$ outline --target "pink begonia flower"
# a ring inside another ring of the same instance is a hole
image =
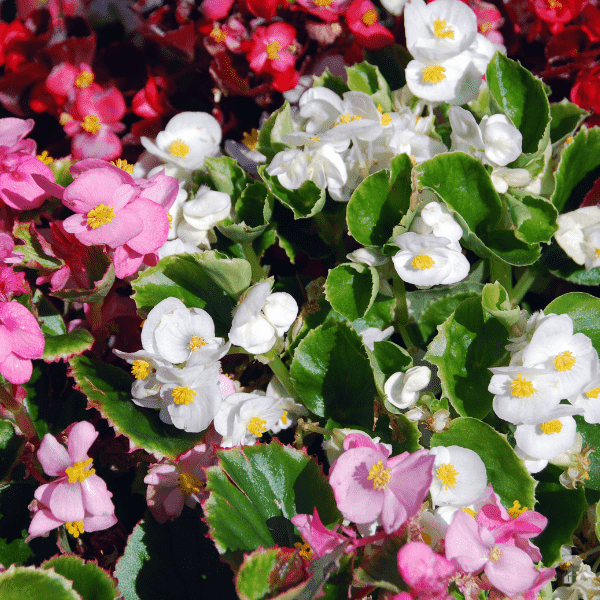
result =
[[[193,448],[179,457],[176,464],[167,461],[151,466],[144,480],[148,484],[147,493],[147,501],[150,511],[159,523],[164,523],[169,519],[175,519],[181,514],[184,504],[193,509],[198,502],[208,497],[208,493],[204,491],[206,476],[202,469],[217,464],[217,459],[214,453],[214,447],[203,443]]]
[[[371,523],[380,516],[385,532],[389,534],[395,531],[409,518],[416,514],[424,501],[432,481],[432,470],[434,459],[425,449],[411,454],[405,452],[388,460],[389,450],[382,445],[375,447],[361,445],[347,450],[337,459],[330,472],[329,482],[333,489],[338,507],[344,517],[358,524]],[[353,435],[345,440],[344,445],[352,443]]]
[[[318,559],[325,555],[330,553],[342,543],[349,540],[349,538],[337,532],[339,525],[336,525],[332,531],[324,526],[315,507],[312,515],[304,514],[299,514],[292,517],[291,521],[298,529],[305,542],[309,544],[312,552],[313,559]]]
[[[410,586],[412,591],[416,596],[439,597],[444,598],[448,595],[447,590],[450,579],[456,571],[455,566],[442,556],[434,552],[426,543],[414,541],[404,545],[397,554],[398,568],[405,582]]]
[[[31,290],[25,280],[25,273],[21,272],[15,272],[11,265],[0,264],[0,302],[9,302],[14,295],[20,295],[26,293],[31,293]]]
[[[492,532],[476,521],[473,517],[462,511],[457,511],[446,534],[445,542],[446,558],[452,561],[467,573],[478,573],[484,570],[486,577],[495,588],[510,597],[527,592],[533,587],[538,578],[538,573],[530,556],[525,552],[517,547],[501,543],[497,543]]]
[[[37,488],[34,494],[41,507],[32,519],[29,530],[30,535],[35,536],[43,534],[60,524],[65,524],[69,532],[76,536],[86,531],[92,531],[109,527],[115,523],[114,506],[111,500],[112,493],[108,491],[106,484],[91,467],[92,459],[88,457],[87,452],[98,435],[93,425],[87,422],[78,422],[71,429],[68,435],[68,451],[50,434],[45,434],[37,453],[37,457],[46,473],[59,478]]]
[[[340,16],[346,9],[351,0],[330,0],[330,2],[326,4],[321,0],[297,0],[296,5],[301,7],[311,14],[315,15],[327,22],[333,22],[338,20]]]
[[[389,30],[380,23],[377,11],[375,5],[369,0],[355,0],[348,8],[346,12],[346,19],[349,27],[361,47],[370,50],[378,50],[386,47],[390,45],[394,42],[394,37],[390,30]]]
[[[83,90],[89,88],[96,92],[102,91],[102,87],[95,83],[93,71],[91,66],[85,63],[80,63],[78,67],[66,62],[64,62],[54,67],[46,79],[45,83],[45,87],[52,96],[57,105],[62,108],[68,102],[73,102],[78,94]]]
[[[10,383],[19,384],[26,383],[30,379],[32,372],[32,359],[40,358],[43,354],[45,345],[45,340],[37,321],[27,308],[15,301],[0,302],[0,372]]]
[[[5,232],[0,231],[0,261],[7,264],[13,264],[22,262],[24,258],[24,253],[14,250],[15,244],[11,235]]]
[[[33,119],[24,120],[19,118],[9,117],[0,119],[0,146],[5,146],[9,152],[25,152],[33,155],[36,151],[36,141],[29,139],[23,139],[30,133],[33,128],[35,123]]]
[[[221,391],[223,398],[225,398],[231,394],[238,393],[234,383],[227,375],[221,374],[220,376],[219,387]]]
[[[206,18],[215,21],[223,19],[228,15],[233,5],[235,0],[204,0],[201,4],[200,9]]]

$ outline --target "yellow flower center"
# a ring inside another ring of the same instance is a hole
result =
[[[564,142],[568,144],[573,142],[574,140],[573,136],[569,135]]]
[[[376,23],[378,19],[378,17],[377,13],[375,9],[371,9],[364,13],[362,17],[362,21],[365,25],[370,26]]]
[[[525,507],[521,508],[519,501],[515,500],[512,507],[508,510],[509,515],[514,519],[515,519],[522,514],[528,510],[527,507]]]
[[[374,489],[379,490],[383,490],[386,488],[391,476],[389,472],[389,468],[384,469],[383,465],[382,460],[380,460],[373,465],[369,471],[368,480],[373,480],[373,485]]]
[[[490,561],[494,562],[498,562],[501,559],[502,555],[502,551],[497,547],[493,547],[490,552],[489,557]]]
[[[600,387],[596,387],[584,393],[589,398],[593,399],[597,399],[600,393]]]
[[[64,112],[60,114],[59,121],[60,125],[63,126],[67,123],[73,120],[73,117],[69,114],[65,112]]]
[[[598,256],[600,257],[600,248],[595,248],[595,250]]]
[[[189,497],[192,493],[199,493],[203,486],[202,482],[199,478],[188,472],[185,472],[178,476],[178,485],[181,490]]]
[[[207,343],[203,337],[194,335],[191,339],[188,345],[189,349],[192,351],[194,351],[205,346],[209,344]]]
[[[296,542],[293,546],[299,550],[298,554],[306,560],[310,562],[313,558],[313,554],[309,544],[305,542]]]
[[[132,364],[131,371],[132,375],[137,379],[144,379],[149,376],[150,370],[150,366],[148,362],[143,360],[134,360]]]
[[[254,435],[258,437],[262,436],[262,434],[267,430],[266,425],[267,421],[258,417],[254,416],[251,420],[247,426],[248,431]]]
[[[283,411],[283,413],[281,417],[281,421],[283,425],[287,425],[288,419],[287,417],[288,411]]]
[[[436,262],[429,256],[424,254],[420,254],[415,257],[411,263],[411,267],[421,270],[425,270],[431,268]]]
[[[537,390],[533,386],[532,382],[524,379],[522,375],[518,373],[518,377],[511,382],[510,386],[512,390],[511,393],[512,395],[520,398],[527,397],[531,397]]]
[[[356,115],[352,115],[349,113],[345,114],[340,115],[339,119],[339,123],[335,123],[336,126],[340,124],[345,124],[349,123],[353,121],[362,119],[364,117],[354,114]]]
[[[430,83],[439,83],[446,78],[445,73],[445,68],[440,65],[426,66],[422,71],[422,76],[423,82]]]
[[[45,164],[48,165],[53,164],[54,160],[49,154],[47,150],[44,150],[41,154],[36,157],[39,160]]]
[[[85,131],[94,135],[99,131],[101,127],[101,123],[99,118],[95,115],[86,115],[82,121],[81,126]]]
[[[467,514],[474,518],[476,518],[476,514],[474,510],[470,508],[466,507],[462,508],[462,511]]]
[[[447,38],[454,39],[454,30],[448,26],[445,19],[436,19],[434,22],[434,35],[439,38],[445,39]]]
[[[171,228],[173,219],[173,217],[169,212],[167,215],[168,220],[169,228]]]
[[[491,30],[492,28],[492,26],[490,22],[485,22],[481,24],[480,29],[481,33],[485,33]]]
[[[267,55],[269,60],[275,60],[279,58],[279,52],[282,48],[281,43],[277,40],[273,40],[266,45],[266,49]]]
[[[330,5],[333,1],[334,0],[314,0],[314,4],[317,6],[322,7],[326,7]]]
[[[77,75],[75,82],[75,86],[81,89],[85,89],[91,85],[94,81],[94,76],[92,72],[86,71],[82,71]]]
[[[316,142],[319,141],[320,141],[320,137],[316,136],[311,136],[309,139]]]
[[[84,533],[84,525],[82,520],[77,521],[64,523],[69,534],[76,538],[78,538],[81,533]]]
[[[246,146],[250,151],[256,151],[258,147],[259,137],[259,132],[257,128],[253,128],[250,133],[245,132],[243,133],[242,144]]]
[[[118,159],[115,161],[111,161],[111,165],[112,164],[123,170],[129,174],[133,174],[134,170],[134,165],[127,162],[127,160],[123,159]]]
[[[92,458],[89,458],[85,461],[76,462],[73,466],[66,468],[65,472],[67,474],[69,483],[73,484],[77,482],[81,483],[86,480],[90,476],[96,473],[93,468],[89,468],[92,463]]]
[[[417,160],[415,155],[410,155],[410,157],[409,157],[411,161],[414,166],[417,166]]]
[[[560,1],[556,0],[547,0],[547,2],[551,9],[561,8],[562,7],[562,3]]]
[[[215,26],[215,28],[211,31],[210,36],[210,37],[218,43],[222,43],[226,40],[227,36],[227,32],[224,31],[217,26]]]
[[[441,482],[444,487],[445,491],[447,491],[448,487],[453,488],[455,487],[459,473],[452,464],[448,463],[443,463],[436,471],[436,476]]]
[[[197,393],[188,387],[179,386],[174,388],[171,394],[173,399],[174,403],[180,405],[182,404],[187,405],[192,403]]]
[[[389,113],[384,113],[381,104],[379,104],[378,106],[377,104],[377,109],[382,115],[382,125],[385,126],[389,125],[391,123],[392,119]]]
[[[111,222],[116,215],[113,207],[100,204],[87,213],[87,223],[90,228],[95,229]]]
[[[558,433],[562,430],[563,426],[559,419],[555,419],[541,424],[540,427],[541,430],[544,434],[549,435],[556,433]]]
[[[188,155],[190,150],[189,145],[184,142],[182,139],[177,139],[168,146],[168,150],[171,155],[179,157],[184,158]]]
[[[555,357],[553,361],[556,369],[561,372],[568,371],[572,369],[576,362],[576,358],[573,356],[571,351],[565,351]]]

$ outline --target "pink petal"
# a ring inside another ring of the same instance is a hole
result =
[[[44,348],[44,337],[35,318],[26,307],[15,301],[9,302],[0,302],[0,321],[10,334],[10,349],[23,358],[38,358],[43,354]]]
[[[387,489],[384,492],[383,504],[381,514],[382,524],[386,533],[390,534],[397,530],[408,518],[408,514],[405,507],[401,501],[395,496],[391,490]]]
[[[34,124],[34,120],[32,119],[25,120],[12,117],[8,117],[0,120],[0,146],[6,146],[10,147],[22,140],[33,128]]]
[[[63,476],[67,467],[71,466],[72,462],[66,449],[50,434],[45,434],[37,452],[37,457],[40,462],[45,473],[51,476]]]
[[[88,422],[83,421],[75,424],[70,431],[68,437],[68,452],[70,457],[73,462],[81,462],[85,461],[89,458],[87,452],[97,437],[98,433],[92,424]]]
[[[158,486],[171,488],[177,486],[178,484],[179,471],[175,465],[167,464],[162,465],[156,465],[151,467],[144,479],[144,483]]]
[[[110,248],[115,248],[124,244],[130,239],[140,233],[143,228],[143,222],[141,217],[131,210],[124,208],[117,213],[111,222],[94,229],[90,228],[87,223],[87,217],[85,214],[73,215],[64,220],[63,225],[66,232],[74,234],[81,243],[85,245],[96,245],[107,244]]]
[[[127,244],[122,246],[117,247],[114,254],[114,264],[116,277],[122,279],[136,273],[144,262],[144,256],[128,248]]]
[[[11,352],[11,342],[10,344],[11,337],[10,333],[5,326],[0,326],[0,363],[7,359]]]
[[[72,152],[74,157],[79,159],[96,158],[107,160],[114,160],[120,156],[122,152],[122,143],[118,136],[114,133],[110,127],[106,125],[102,125],[100,129],[95,135],[84,131],[75,134],[72,138]]]
[[[143,255],[157,250],[164,244],[167,239],[169,228],[168,213],[163,207],[149,199],[143,198],[139,198],[128,205],[127,210],[132,210],[142,217],[143,223],[143,230],[136,236],[127,241],[127,246],[136,252]]]
[[[496,561],[489,560],[485,567],[485,572],[491,584],[503,593],[510,597],[513,597],[528,590],[533,586],[537,579],[538,574],[530,557],[523,551],[515,547],[502,544],[497,546],[501,553],[500,559]]]
[[[92,475],[86,478],[84,482],[80,484],[83,498],[83,504],[87,512],[93,515],[114,513],[114,506],[111,500],[112,493],[108,491],[106,484],[98,475]]]
[[[66,522],[72,522],[84,519],[84,508],[82,494],[81,484],[77,483],[70,484],[64,481],[57,484],[50,496],[48,506],[56,518]]]
[[[84,532],[92,532],[106,529],[112,526],[117,523],[117,519],[113,512],[113,514],[99,515],[86,516],[83,520],[84,528]]]
[[[482,542],[479,533],[479,526],[473,517],[460,510],[455,513],[455,514],[446,534],[445,546],[446,558],[456,564],[463,570],[469,573],[475,573],[480,571],[484,566],[488,560],[490,549],[491,547]]]
[[[177,487],[172,490],[166,497],[163,504],[166,511],[170,518],[178,517],[181,513],[183,509],[184,503],[185,495],[183,491]]]
[[[174,204],[179,190],[179,184],[176,178],[164,174],[164,170],[152,176],[149,180],[141,179],[139,181],[142,185],[142,190],[139,198],[146,198],[160,205],[167,210]]]
[[[63,522],[56,519],[48,509],[41,509],[36,512],[31,521],[28,532],[30,536],[37,537],[45,534],[63,524]]]
[[[32,373],[32,363],[30,359],[23,359],[12,353],[0,364],[0,373],[9,381],[14,384],[23,384],[30,380]]]

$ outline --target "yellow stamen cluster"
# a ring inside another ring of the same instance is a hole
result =
[[[116,215],[113,207],[102,204],[100,204],[87,213],[87,224],[90,228],[95,229],[111,222]]]
[[[555,419],[541,424],[540,427],[541,430],[544,434],[549,435],[556,433],[559,433],[562,429],[563,425],[559,419]]]
[[[84,525],[82,520],[77,521],[64,523],[68,533],[72,535],[73,537],[78,538],[80,534],[84,533]]]
[[[266,431],[266,427],[267,421],[258,417],[254,416],[251,420],[247,426],[248,431],[254,435],[258,437],[262,436],[262,434]]]
[[[445,71],[446,69],[440,65],[426,66],[422,71],[422,79],[424,83],[439,83],[445,79],[446,79]]]
[[[430,268],[436,263],[430,256],[423,254],[419,254],[412,260],[411,265],[414,268],[421,270],[425,270]]]
[[[334,0],[314,0],[314,4],[317,6],[322,7],[326,7],[330,5],[333,1]]]
[[[445,39],[447,38],[454,39],[454,30],[448,26],[445,19],[436,19],[434,22],[434,35],[439,38]]]
[[[294,547],[298,549],[298,554],[307,561],[311,561],[313,558],[313,554],[309,544],[305,542],[301,543],[301,542],[294,543]]]
[[[204,346],[208,345],[208,344],[203,337],[195,335],[191,339],[188,345],[188,348],[192,351],[194,351],[203,347]]]
[[[441,482],[444,487],[445,491],[447,491],[448,487],[453,488],[456,486],[457,480],[459,473],[455,468],[453,464],[447,463],[443,463],[436,471],[436,476]]]
[[[197,477],[191,473],[185,472],[178,476],[178,485],[181,490],[189,497],[192,493],[198,494],[203,486],[203,482]]]
[[[215,28],[209,33],[210,37],[218,43],[222,43],[226,40],[227,36],[227,32],[224,31],[217,26],[215,26]]]
[[[85,89],[91,85],[94,81],[94,76],[92,72],[86,71],[81,71],[77,76],[75,80],[75,86],[81,89]]]
[[[373,464],[369,471],[368,480],[373,480],[373,485],[374,489],[379,490],[384,490],[387,486],[390,480],[391,476],[389,472],[389,468],[384,469],[383,464],[381,459],[377,463]]]
[[[572,369],[576,362],[576,358],[573,356],[571,351],[565,351],[560,354],[556,356],[552,362],[554,363],[556,369],[561,372],[568,371]]]
[[[168,152],[173,156],[184,158],[189,154],[190,149],[189,145],[184,142],[182,139],[177,139],[171,143],[168,147]]]
[[[281,417],[281,421],[283,425],[287,425],[288,418],[287,417],[288,411],[283,411],[283,413]]]
[[[556,0],[547,0],[547,2],[551,9],[561,8],[562,7],[562,3],[560,1]]]
[[[82,129],[89,133],[93,135],[97,134],[101,127],[101,122],[99,118],[95,115],[89,115],[85,116],[81,124]]]
[[[364,13],[362,17],[362,21],[365,25],[370,26],[376,23],[378,19],[378,17],[377,13],[375,9],[371,9]]]
[[[598,256],[600,257],[600,248],[595,248],[595,250]]]
[[[112,164],[123,170],[129,174],[133,174],[134,170],[134,165],[127,162],[127,160],[123,159],[118,159],[115,161],[111,161],[111,165]]]
[[[250,133],[245,132],[243,133],[242,144],[246,146],[249,150],[253,152],[257,150],[258,146],[259,138],[259,132],[257,128],[253,128]]]
[[[480,28],[480,32],[483,34],[491,30],[492,28],[492,26],[490,22],[485,22],[481,24]]]
[[[279,58],[279,52],[282,48],[282,44],[277,40],[273,40],[266,45],[267,56],[269,60],[275,60]]]
[[[44,150],[41,154],[36,157],[39,160],[45,164],[48,165],[53,164],[54,160],[49,154],[47,150]]]
[[[92,458],[89,458],[85,461],[81,461],[74,463],[72,467],[67,467],[65,470],[69,483],[72,484],[77,482],[82,483],[90,476],[95,474],[95,470],[93,468],[89,468],[92,463]]]
[[[589,398],[593,399],[597,399],[600,393],[600,387],[597,387],[585,392],[585,395]]]
[[[527,506],[522,508],[518,500],[515,500],[512,507],[508,510],[509,515],[514,519],[515,519],[522,514],[528,510]]]
[[[193,403],[194,397],[198,394],[188,387],[179,386],[175,387],[171,393],[174,403],[180,405],[187,405]]]
[[[134,360],[132,364],[131,371],[132,375],[137,379],[146,379],[150,373],[150,365],[147,361],[141,360]]]
[[[380,104],[378,105],[377,106],[377,110],[381,113],[382,117],[382,125],[385,126],[389,125],[391,123],[392,119],[389,113],[384,113],[381,104]]]
[[[497,547],[493,547],[490,551],[489,557],[490,561],[494,562],[498,562],[501,559],[502,555],[502,551]]]
[[[511,382],[510,387],[512,389],[511,394],[519,398],[528,397],[528,398],[535,394],[537,390],[533,387],[533,383],[523,378],[522,374],[518,374],[518,377]]]
[[[60,114],[59,121],[60,125],[63,126],[67,123],[73,120],[73,117],[69,114],[65,112],[64,112]]]
[[[169,228],[171,228],[173,219],[173,217],[169,212],[167,215],[168,220]]]
[[[319,141],[320,141],[320,137],[316,136],[311,136],[309,139],[316,142]]]
[[[349,113],[345,114],[340,115],[339,119],[339,123],[335,123],[336,126],[340,124],[345,124],[349,123],[353,121],[362,119],[364,117],[357,115],[352,115]]]
[[[463,509],[462,507],[462,511],[467,514],[474,518],[476,518],[476,512],[472,509],[468,507],[464,507]]]

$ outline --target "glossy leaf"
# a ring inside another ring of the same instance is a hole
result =
[[[326,298],[334,309],[351,321],[364,317],[372,306],[379,290],[379,276],[375,268],[357,263],[348,263],[337,266],[329,272],[326,284]]]
[[[497,282],[485,285],[482,294],[482,305],[485,311],[497,319],[509,330],[519,319],[521,311],[519,307],[513,307],[508,294],[502,285]]]
[[[561,102],[550,104],[550,112],[552,117],[550,135],[552,144],[558,144],[563,143],[578,127],[581,123],[589,114],[589,113],[577,105],[564,98]]]
[[[389,85],[381,73],[378,67],[365,61],[346,68],[348,86],[350,90],[363,92],[372,96],[373,100],[376,105],[380,104],[384,113],[392,109],[391,96]]]
[[[79,355],[91,348],[95,340],[93,335],[87,329],[76,329],[68,333],[62,335],[46,336],[43,358],[46,362],[51,362],[63,359],[67,359],[74,355]]]
[[[73,590],[72,582],[55,572],[38,569],[34,567],[20,567],[12,566],[6,571],[0,574],[0,597],[4,600],[49,600],[81,600],[81,596]]]
[[[527,243],[533,244],[542,242],[549,243],[553,235],[558,229],[556,221],[558,214],[554,206],[548,201],[540,197],[538,198],[528,195],[516,197],[506,193],[505,197],[507,201],[512,220],[515,227],[515,236],[519,239]]]
[[[600,285],[600,269],[599,267],[586,270],[585,267],[574,262],[562,249],[554,240],[551,245],[545,249],[538,264],[546,269],[554,276],[571,282],[579,285],[588,286],[596,286]]]
[[[263,124],[259,133],[257,150],[267,157],[267,164],[279,152],[287,149],[291,147],[282,141],[282,136],[293,131],[293,123],[289,104],[286,101],[283,106],[272,114]]]
[[[234,200],[240,196],[249,181],[249,177],[236,160],[232,158],[223,156],[218,158],[211,157],[207,157],[204,162],[204,167],[207,171],[213,183],[213,189],[226,193]]]

